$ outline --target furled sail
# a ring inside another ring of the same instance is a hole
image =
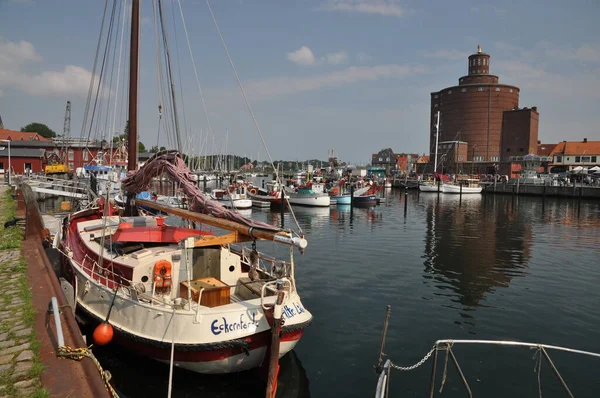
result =
[[[153,178],[165,173],[169,175],[180,187],[188,199],[190,210],[219,218],[227,219],[233,221],[252,227],[277,231],[279,229],[269,224],[263,222],[252,220],[226,208],[226,207],[216,201],[209,199],[197,186],[195,182],[191,177],[190,171],[178,151],[174,150],[160,152],[151,157],[140,169],[134,172],[129,172],[126,178],[122,180],[121,184],[124,191],[130,193],[138,193],[147,189]]]

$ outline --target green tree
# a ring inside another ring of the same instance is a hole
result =
[[[127,141],[128,135],[125,133],[114,137],[113,139],[113,143],[118,143],[122,141]]]
[[[149,152],[154,153],[158,153],[159,151],[163,151],[167,149],[163,146],[160,147],[156,146],[152,146],[149,151]]]
[[[146,152],[146,148],[144,144],[142,142],[138,142],[138,151],[139,153],[144,152]]]
[[[20,132],[35,132],[46,138],[51,138],[56,137],[56,133],[46,125],[41,123],[34,122],[27,125],[21,128]]]

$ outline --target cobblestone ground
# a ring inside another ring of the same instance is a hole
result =
[[[21,256],[20,249],[14,249],[0,250],[0,398],[17,397],[44,397],[48,395],[41,388],[40,380],[41,366],[35,354],[39,350],[34,328],[32,328],[35,318],[35,313],[31,305],[31,296],[27,278],[27,269]],[[4,221],[6,201],[0,204],[0,219]],[[0,195],[4,195],[8,187],[0,185]]]
[[[31,348],[31,337],[34,332],[31,327],[27,327],[24,322],[26,315],[26,306],[22,296],[22,279],[26,270],[21,264],[20,249],[0,250],[0,397],[21,396],[31,396],[39,384],[38,380],[31,377],[31,371],[33,366],[34,354]]]

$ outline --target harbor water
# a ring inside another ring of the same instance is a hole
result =
[[[600,202],[565,199],[484,195],[442,195],[387,190],[387,202],[368,210],[337,206],[323,209],[297,208],[294,213],[309,243],[305,255],[295,254],[297,283],[305,307],[313,313],[314,321],[295,350],[295,354],[282,362],[282,396],[341,397],[373,397],[377,377],[375,371],[386,305],[393,307],[385,352],[395,364],[406,366],[418,362],[438,339],[496,339],[535,342],[600,352]],[[476,397],[538,396],[535,349],[456,345],[453,350]],[[126,397],[166,396],[169,367],[113,347],[95,349],[104,367],[112,372],[114,385]],[[221,376],[206,376],[175,370],[173,397],[233,397],[264,396],[258,372]],[[576,397],[596,396],[600,388],[600,359],[549,351],[552,359]],[[411,372],[392,371],[390,397],[425,396],[429,390],[431,360]],[[444,366],[444,352],[439,352],[436,396],[457,397],[466,395],[454,366],[449,362],[443,392],[439,394]],[[543,396],[564,396],[547,363],[542,364],[540,377]],[[265,209],[253,209],[250,217],[279,225],[281,214]],[[293,218],[288,211],[284,216],[286,226],[293,226]],[[264,250],[285,251],[270,243],[262,246]]]

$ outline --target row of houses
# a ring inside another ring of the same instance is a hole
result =
[[[536,148],[528,148],[530,153],[549,159],[542,164],[543,172],[557,173],[570,171],[577,167],[592,167],[600,165],[600,141],[590,141],[585,137],[582,141],[564,141],[557,144],[544,144],[538,141]],[[484,174],[499,174],[517,177],[520,173],[522,164],[511,157],[506,160],[493,163],[478,161],[476,157],[467,155],[467,142],[455,141],[440,142],[438,147],[437,172],[447,174],[461,174],[465,173]],[[409,173],[413,172],[421,174],[434,172],[434,162],[431,156],[405,153],[395,154],[391,148],[386,148],[372,155],[371,166],[387,169],[387,174],[394,173]]]
[[[100,162],[126,163],[126,151],[124,147],[111,149],[106,141],[100,141],[72,138],[67,142],[61,138],[49,139],[41,136],[37,133],[16,131],[5,129],[0,129],[0,173],[4,173],[9,168],[9,149],[10,151],[10,166],[13,173],[18,174],[43,172],[46,165],[56,158],[64,160],[72,170]],[[152,154],[140,154],[140,159],[146,159]]]

